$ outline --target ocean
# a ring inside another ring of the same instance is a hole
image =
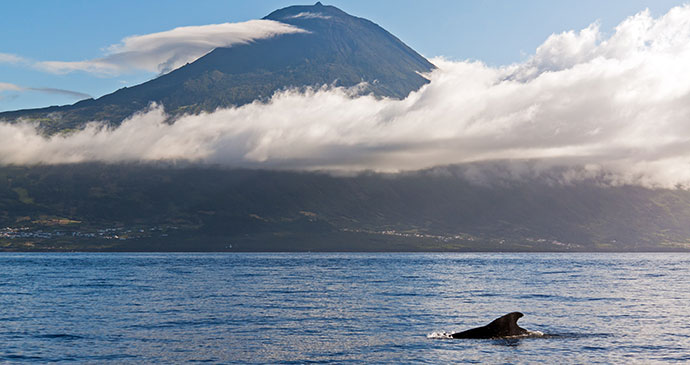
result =
[[[159,363],[367,363],[673,363],[690,362],[690,254],[624,253],[468,253],[229,253],[207,254],[179,253],[1,253],[0,266],[0,362]],[[479,326],[513,310],[524,313],[520,326],[545,335],[511,339],[451,340],[440,335]]]

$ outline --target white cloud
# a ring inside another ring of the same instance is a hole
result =
[[[23,90],[23,88],[17,85],[9,83],[0,82],[0,91],[19,91]]]
[[[330,19],[331,17],[332,16],[328,16],[321,13],[307,12],[300,12],[298,14],[286,17],[285,19],[295,19],[299,18],[308,19]]]
[[[64,95],[70,97],[82,99],[91,97],[90,95],[83,93],[69,90],[54,88],[43,88],[25,87],[14,84],[0,82],[0,92],[5,91],[13,91],[17,92],[34,91],[44,93]]]
[[[44,93],[55,94],[62,95],[77,99],[85,99],[93,97],[88,94],[80,92],[70,90],[54,88],[35,88],[27,88],[26,90],[39,92]]]
[[[365,170],[390,171],[414,170],[442,165],[494,161],[513,161],[508,175],[516,177],[558,167],[560,182],[599,177],[612,184],[632,183],[655,187],[675,187],[678,183],[690,188],[690,6],[681,6],[655,20],[645,11],[622,22],[611,37],[604,39],[595,24],[580,32],[568,32],[550,37],[527,62],[494,69],[479,62],[454,62],[438,59],[432,61],[440,68],[429,75],[431,83],[403,100],[379,99],[370,96],[352,97],[346,90],[325,88],[302,93],[292,90],[277,93],[268,104],[257,103],[210,113],[182,116],[169,125],[160,107],[133,117],[114,130],[94,124],[72,135],[44,138],[31,124],[0,124],[0,164],[20,164],[101,161],[189,160],[238,167],[311,170],[320,169],[349,172]],[[467,173],[481,181],[481,173],[470,167]]]
[[[26,62],[26,61],[27,60],[22,57],[12,54],[4,53],[0,53],[0,63],[7,63],[14,64]]]
[[[142,70],[165,73],[193,61],[218,47],[228,47],[282,34],[304,32],[300,29],[290,25],[270,20],[252,20],[246,22],[209,25],[180,27],[167,31],[143,35],[131,36],[123,39],[121,43],[108,47],[105,57],[90,60],[78,61],[45,61],[36,63],[35,67],[48,72],[57,73],[67,73],[75,71],[82,71],[105,75],[115,75],[137,70]]]

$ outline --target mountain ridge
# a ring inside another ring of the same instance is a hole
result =
[[[123,88],[96,99],[85,99],[71,105],[12,111],[0,113],[0,119],[14,120],[20,118],[37,121],[48,134],[81,127],[88,121],[106,121],[111,125],[116,125],[132,114],[144,109],[152,102],[164,105],[167,113],[173,116],[247,104],[257,100],[267,100],[277,91],[289,88],[318,87],[328,85],[350,87],[364,83],[366,87],[361,91],[381,97],[403,98],[429,81],[421,75],[432,70],[436,67],[393,35],[371,21],[350,15],[335,7],[318,4],[310,6],[292,6],[276,10],[263,18],[296,26],[307,32],[280,35],[243,44],[216,48],[193,62],[141,84]]]

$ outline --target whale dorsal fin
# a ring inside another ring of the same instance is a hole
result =
[[[480,327],[457,333],[450,335],[454,338],[493,338],[513,336],[520,335],[528,333],[528,331],[518,326],[517,321],[525,315],[519,312],[512,312],[496,319],[487,325],[482,327]]]
[[[518,326],[517,322],[520,318],[524,316],[521,312],[512,312],[496,319],[486,326],[490,331],[494,333],[494,337],[501,337],[518,335],[526,333],[526,330]]]

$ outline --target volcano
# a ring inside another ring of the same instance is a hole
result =
[[[292,6],[275,11],[263,18],[292,25],[306,32],[286,34],[225,48],[217,48],[193,62],[139,85],[124,88],[96,99],[86,99],[72,105],[23,110],[0,113],[0,119],[11,120],[21,118],[37,120],[48,134],[66,129],[79,128],[89,121],[103,121],[115,126],[134,113],[144,109],[153,102],[163,105],[167,113],[173,116],[188,113],[197,113],[225,107],[240,106],[258,100],[266,102],[276,91],[293,88],[320,87],[324,85],[348,87],[358,86],[357,93],[370,93],[378,97],[402,98],[429,82],[423,75],[436,67],[386,30],[369,20],[350,15],[333,6],[324,6],[319,2],[312,6]]]

